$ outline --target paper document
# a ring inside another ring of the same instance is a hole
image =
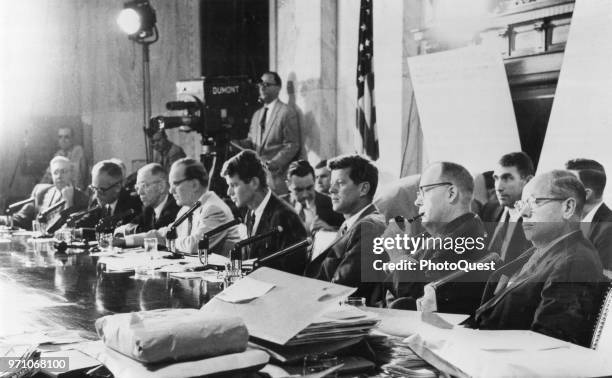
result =
[[[217,295],[216,298],[231,303],[237,303],[246,302],[261,297],[271,290],[274,286],[273,284],[262,282],[247,276],[241,279],[242,283],[240,286],[232,285]]]

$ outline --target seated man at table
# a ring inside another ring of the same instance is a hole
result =
[[[123,220],[128,221],[136,215],[140,214],[142,208],[142,204],[138,198],[131,196],[129,192],[123,187],[124,179],[124,174],[122,168],[116,163],[110,160],[105,160],[97,163],[92,169],[92,183],[89,188],[94,192],[88,208],[92,211],[80,219],[76,223],[76,227],[94,227],[103,219],[113,217],[121,218],[121,214],[125,214],[125,219],[116,219],[116,223]]]
[[[534,245],[515,260],[496,271],[487,284],[481,305],[466,323],[473,328],[486,329],[519,329],[530,330],[588,347],[599,307],[600,295],[600,283],[604,281],[602,265],[597,252],[580,230],[579,223],[585,200],[585,189],[578,179],[568,171],[557,170],[535,176],[525,187],[521,199],[516,205],[523,216],[523,227],[527,238]]]
[[[305,160],[293,161],[289,166],[287,174],[287,186],[289,190],[289,194],[282,197],[295,209],[308,231],[312,234],[319,230],[333,231],[336,232],[344,220],[341,214],[335,212],[332,207],[332,203],[330,197],[324,194],[315,191],[314,170],[310,164]]]
[[[375,259],[385,260],[387,254],[377,255],[373,254],[374,239],[382,234],[385,229],[384,215],[380,214],[372,202],[378,183],[378,171],[371,161],[359,155],[347,155],[338,157],[330,161],[328,165],[331,170],[331,182],[330,193],[334,210],[344,216],[345,220],[338,233],[336,240],[325,250],[311,261],[304,272],[306,276],[347,286],[358,287],[355,296],[364,297],[369,305],[377,303],[381,298],[382,272],[373,269],[373,264]]]
[[[174,221],[180,208],[177,204],[173,196],[169,195],[169,186],[167,173],[161,165],[157,163],[151,163],[146,165],[138,170],[135,188],[143,205],[143,210],[141,214],[126,224],[115,229],[115,234],[121,234],[125,235],[144,232],[154,229],[158,229],[168,225]]]
[[[257,242],[247,248],[243,256],[246,259],[263,258],[306,239],[307,232],[298,215],[292,208],[269,189],[266,181],[267,173],[263,163],[254,151],[246,150],[226,161],[221,172],[228,185],[227,193],[238,208],[247,208],[246,223],[248,236],[252,237],[280,228],[279,232],[268,239]],[[288,272],[302,275],[306,260],[306,250],[298,250],[293,253],[270,262],[268,266]]]
[[[422,226],[428,231],[421,235],[413,236],[412,240],[422,240],[422,248],[389,252],[394,262],[404,259],[415,261],[416,270],[395,270],[389,275],[387,287],[394,297],[389,299],[391,307],[416,310],[416,301],[424,295],[425,285],[456,271],[449,268],[440,270],[433,268],[434,265],[457,263],[462,260],[473,262],[480,259],[486,255],[485,236],[484,226],[477,215],[470,211],[473,188],[473,179],[469,172],[461,165],[449,162],[438,162],[427,167],[421,177],[415,203],[418,208],[418,213],[422,215]],[[486,278],[482,278],[480,282],[462,282],[446,301],[444,312],[462,313],[472,311],[478,306]],[[395,236],[396,231],[387,229],[384,236]],[[420,262],[428,262],[423,267]]]
[[[12,215],[14,225],[26,229],[31,229],[32,221],[36,219],[38,214],[62,200],[67,201],[58,211],[69,209],[68,211],[78,211],[86,208],[88,200],[87,195],[76,188],[72,183],[73,169],[72,164],[68,158],[61,156],[56,156],[50,161],[49,168],[53,184],[40,184],[36,185],[31,195],[35,199],[34,203],[25,204],[16,214]]]
[[[173,163],[169,174],[170,192],[174,197],[177,203],[181,208],[176,216],[177,220],[198,201],[202,204],[182,223],[176,227],[177,236],[175,247],[177,251],[190,254],[196,254],[198,250],[198,243],[205,233],[219,226],[229,222],[234,218],[229,206],[213,192],[208,190],[208,174],[202,163],[190,158],[182,158]],[[227,255],[232,246],[240,240],[237,225],[212,236],[209,244],[210,252],[220,254]],[[114,245],[137,246],[143,245],[145,238],[157,238],[160,244],[166,244],[166,235],[170,227],[169,226],[133,235],[127,235],[124,240],[115,240]]]

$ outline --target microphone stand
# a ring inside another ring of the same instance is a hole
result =
[[[275,260],[281,257],[285,257],[294,253],[308,246],[313,242],[308,238],[285,248],[270,255],[263,258],[259,258],[254,261],[253,266],[253,272],[260,267],[264,266],[271,261]]]

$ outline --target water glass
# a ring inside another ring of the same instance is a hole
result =
[[[303,375],[313,374],[321,372],[333,367],[340,363],[338,357],[334,355],[327,353],[322,353],[320,354],[314,354],[308,355],[304,357],[303,371]],[[337,369],[331,373],[324,376],[326,377],[337,377]]]
[[[43,233],[42,226],[40,222],[36,220],[33,220],[32,223],[32,230],[35,235],[40,235]]]
[[[144,251],[146,255],[145,255],[147,260],[151,260],[155,258],[157,254],[157,239],[155,238],[145,238],[144,241]]]
[[[99,233],[98,238],[98,246],[101,251],[111,251],[112,249],[113,236],[112,233]]]
[[[341,305],[345,305],[352,306],[360,308],[362,308],[366,306],[366,301],[364,297],[349,297],[344,299],[341,303]]]

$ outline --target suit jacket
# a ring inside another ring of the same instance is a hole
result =
[[[154,162],[161,164],[168,173],[171,166],[175,161],[180,159],[186,157],[184,150],[179,146],[169,141],[170,146],[166,152],[162,153],[154,150],[154,154],[153,158]]]
[[[117,201],[117,204],[112,215],[118,215],[131,209],[134,210],[134,216],[124,219],[123,223],[127,223],[136,216],[140,214],[142,210],[142,204],[140,200],[137,196],[132,196],[126,189],[122,189],[119,194]],[[101,219],[107,216],[102,208],[100,208],[85,216],[75,224],[76,227],[87,227],[91,228],[96,226]],[[90,200],[88,209],[92,209],[99,205],[97,200],[94,195]]]
[[[37,215],[52,205],[58,202],[62,199],[61,194],[58,190],[57,196],[50,198],[45,198],[48,192],[56,186],[49,184],[37,184],[32,191],[31,197],[35,197],[35,202],[25,205],[16,213],[12,216],[14,225],[22,228],[29,229],[31,228],[32,221],[35,220]],[[79,190],[75,186],[73,197],[73,203],[69,211],[79,211],[87,208],[88,199],[87,195]]]
[[[612,269],[612,211],[603,203],[596,212],[590,225],[584,233],[585,237],[590,240],[598,252],[602,262],[604,269]]]
[[[205,233],[223,224],[230,222],[234,217],[228,205],[212,191],[206,191],[199,199],[202,205],[192,213],[191,230],[189,230],[189,221],[187,220],[180,224],[177,228],[177,238],[175,241],[175,249],[178,251],[191,254],[196,254],[198,250],[198,243],[203,237]],[[218,233],[210,238],[209,243],[210,252],[223,255],[227,257],[232,246],[241,239],[236,225],[224,231]],[[166,243],[165,237],[169,227],[161,227],[161,228],[138,234],[126,236],[126,245],[143,245],[145,238],[156,237],[161,245]],[[189,207],[183,205],[177,214],[176,219],[187,211]]]
[[[162,227],[167,226],[175,220],[180,209],[172,195],[168,195],[166,202],[163,207],[159,218],[155,219],[155,215],[154,208],[149,206],[144,207],[142,213],[133,219],[130,223],[137,225],[136,229],[136,233],[145,232],[154,229],[158,229]]]
[[[331,226],[336,228],[336,229],[340,227],[344,221],[344,216],[334,211],[331,200],[329,196],[315,191],[315,196],[314,200],[315,208],[316,213],[319,218]],[[293,207],[295,206],[295,202],[289,193],[286,195],[280,197]],[[317,231],[316,229],[311,231],[313,232]]]
[[[386,227],[384,217],[371,203],[363,212],[357,220],[343,235],[339,232],[338,237],[328,248],[310,262],[305,271],[305,276],[344,285],[357,287],[357,291],[353,295],[366,298],[367,304],[374,304],[381,299],[381,284],[384,278],[382,272],[372,270],[374,260],[389,261],[386,254],[377,255],[373,253],[373,240],[382,234]]]
[[[590,342],[594,324],[601,298],[601,284],[605,281],[600,260],[592,244],[578,231],[574,231],[550,247],[532,267],[528,273],[516,276],[537,250],[534,246],[514,261],[497,270],[491,277],[486,286],[481,305],[467,324],[473,328],[486,329],[516,329],[531,330],[587,347]],[[516,281],[508,285],[509,277]]]
[[[435,263],[456,263],[461,260],[472,262],[479,260],[487,254],[484,225],[476,214],[469,212],[456,218],[447,224],[439,237],[443,240],[450,238],[457,241],[461,238],[470,238],[475,241],[480,240],[484,248],[479,248],[475,243],[473,249],[461,252],[454,249],[437,248],[429,249],[422,249],[415,252],[412,256],[418,261],[425,260]],[[389,275],[386,286],[396,299],[402,298],[407,303],[412,303],[409,309],[416,310],[416,300],[424,295],[424,285],[444,277],[453,272],[446,270],[417,269],[413,271],[394,271]],[[468,281],[452,283],[450,295],[444,297],[443,309],[439,307],[439,311],[455,313],[473,312],[478,305],[489,273],[485,272],[485,278],[470,276]]]
[[[526,239],[522,226],[522,217],[516,222],[507,222],[506,226],[503,221],[508,210],[502,207],[503,210],[498,220],[492,235],[490,235],[489,252],[494,252],[499,254],[502,260],[506,263],[511,262],[532,246],[532,243]],[[503,243],[504,237],[509,233],[511,234],[509,242]],[[506,231],[504,234],[504,228]]]
[[[300,132],[297,113],[293,108],[278,100],[270,113],[266,114],[266,128],[262,134],[260,123],[263,116],[263,107],[257,110],[252,117],[250,128],[247,141],[244,143],[246,147],[254,149],[262,160],[272,162],[278,166],[279,170],[271,173],[271,189],[276,193],[281,193],[286,193],[285,175],[290,162],[298,157],[301,147]],[[276,188],[283,188],[280,192]]]
[[[249,259],[254,258],[263,258],[301,241],[307,239],[307,232],[296,211],[272,192],[270,198],[264,209],[256,231],[253,236],[261,234],[281,226],[283,231],[275,237],[254,244],[247,250],[245,258]],[[270,262],[267,266],[295,274],[303,275],[307,257],[306,249],[305,248],[286,257]],[[248,225],[250,215],[246,219]]]

